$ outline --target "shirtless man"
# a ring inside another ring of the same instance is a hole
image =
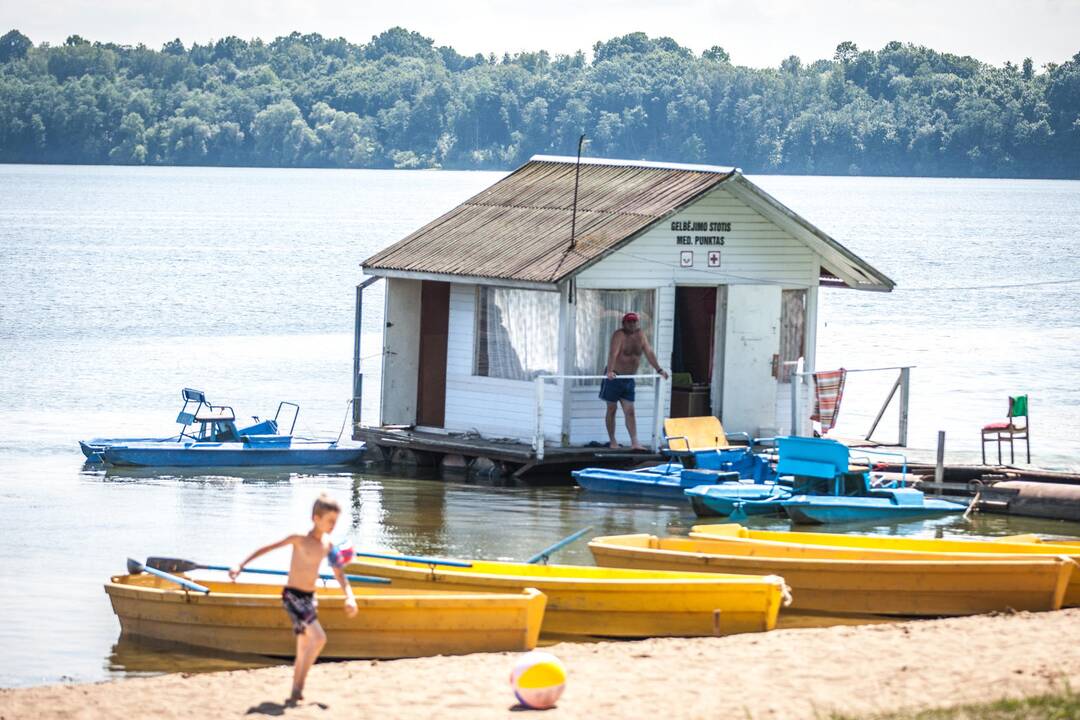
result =
[[[615,422],[617,405],[621,405],[630,437],[632,450],[647,450],[638,440],[634,405],[635,397],[635,382],[633,378],[619,378],[618,375],[636,375],[643,353],[649,363],[665,380],[669,374],[661,368],[653,351],[639,325],[639,316],[633,312],[627,312],[622,319],[622,327],[614,332],[611,339],[605,378],[602,382],[599,397],[607,402],[605,422],[611,449],[620,447],[615,438]]]
[[[292,556],[287,581],[282,593],[282,602],[292,624],[297,640],[292,691],[286,704],[294,706],[303,697],[302,692],[308,672],[326,643],[326,635],[318,620],[315,593],[320,564],[324,558],[330,558],[333,572],[345,595],[345,614],[351,618],[357,614],[357,606],[352,591],[343,573],[343,564],[334,561],[345,554],[336,552],[329,538],[340,512],[340,505],[334,500],[322,493],[315,501],[312,512],[312,529],[304,535],[295,534],[256,550],[241,563],[229,570],[229,576],[234,581],[248,563],[266,553],[285,546],[292,546]]]

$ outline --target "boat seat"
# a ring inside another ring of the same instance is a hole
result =
[[[747,433],[726,433],[719,419],[714,416],[697,416],[699,417],[668,418],[664,421],[665,451],[669,456],[679,457],[685,466],[721,469],[725,463],[730,463],[750,452],[752,441]],[[744,437],[746,442],[746,446],[732,446],[729,439],[733,437]]]
[[[731,447],[723,427],[719,419],[714,416],[697,416],[699,417],[667,418],[664,422],[664,434],[670,450],[674,452],[695,452],[709,450],[723,450]]]
[[[778,473],[788,475],[797,475],[830,479],[849,471],[850,460],[848,448],[837,441],[820,438],[808,438],[793,436],[778,438],[778,448],[779,454]]]
[[[214,407],[206,406],[199,410],[195,417],[196,422],[213,422],[234,421],[235,417],[234,410],[230,407],[226,406]]]

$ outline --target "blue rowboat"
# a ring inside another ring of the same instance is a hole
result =
[[[946,500],[925,497],[921,491],[908,488],[891,488],[871,491],[869,495],[857,497],[797,495],[778,502],[794,524],[821,524],[843,522],[903,520],[911,518],[930,517],[964,512],[967,505]]]
[[[102,454],[103,463],[111,467],[235,467],[352,465],[362,461],[365,451],[364,446],[339,447],[336,442],[306,441],[294,441],[291,436],[245,436],[241,442],[201,442],[133,443],[122,446],[109,446]]]
[[[719,517],[732,515],[738,508],[747,515],[783,514],[783,508],[779,502],[791,497],[791,488],[775,484],[759,484],[743,482],[727,482],[719,484],[694,486],[684,491],[698,517]]]
[[[659,498],[680,502],[684,502],[684,491],[688,488],[701,484],[701,479],[684,480],[685,473],[679,465],[672,465],[680,471],[667,473],[659,471],[664,465],[631,471],[599,468],[588,468],[571,473],[580,486],[588,491],[639,497]],[[738,480],[738,474],[733,472],[721,473],[715,473],[717,480]]]

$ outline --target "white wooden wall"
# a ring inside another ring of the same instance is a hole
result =
[[[634,241],[581,273],[577,279],[578,287],[627,288],[654,287],[669,285],[697,285],[778,284],[788,288],[809,287],[818,285],[819,259],[810,248],[741,202],[721,187],[712,191],[692,205],[659,223]],[[676,232],[670,229],[672,221],[723,221],[732,223],[731,232],[715,233]],[[685,246],[676,244],[676,235],[724,234],[725,245],[721,246]],[[680,250],[693,250],[695,266],[686,269],[679,266]],[[707,266],[708,249],[721,250],[721,267],[712,269]]]
[[[509,438],[531,443],[535,433],[535,387],[533,382],[474,376],[476,285],[455,283],[451,285],[447,364],[445,429],[455,432],[477,431],[486,438]],[[545,387],[544,414],[545,437],[552,442],[559,442],[562,413],[562,392],[555,383],[547,383]],[[556,316],[551,322],[559,322]]]
[[[780,290],[784,288],[812,288],[808,296],[808,363],[812,367],[814,337],[810,329],[815,321],[820,258],[806,245],[740,201],[721,187],[660,223],[629,244],[581,273],[576,280],[578,288],[657,288],[660,299],[660,332],[655,348],[662,366],[670,368],[673,337],[674,286],[729,286],[727,317],[718,320],[719,329],[725,333],[723,415],[726,429],[731,432],[745,431],[756,435],[761,428],[790,426],[790,398],[784,406],[771,371],[772,354],[779,351],[777,328],[780,320]],[[572,443],[604,439],[602,404],[592,391],[591,398],[600,408],[592,406],[585,395],[575,391],[571,432]],[[731,222],[731,232],[672,231],[671,224],[677,221]],[[724,235],[724,246],[677,245],[676,235]],[[652,411],[651,405],[638,404],[639,435],[647,442]],[[720,268],[708,268],[708,250],[720,250]],[[680,267],[680,254],[685,249],[694,253],[693,267]],[[664,410],[666,416],[671,400],[667,395]],[[754,303],[766,302],[763,308]]]

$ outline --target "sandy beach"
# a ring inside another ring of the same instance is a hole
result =
[[[565,662],[570,678],[558,708],[545,712],[544,718],[715,718],[721,709],[726,717],[769,718],[822,718],[834,711],[862,715],[904,708],[940,707],[1031,695],[1080,683],[1080,608],[1050,613],[985,616],[879,625],[785,630],[720,638],[676,639],[555,645],[548,649]],[[263,715],[297,718],[498,718],[519,717],[507,680],[512,659],[511,654],[477,654],[467,656],[320,664],[312,671],[304,703],[294,709],[281,706],[289,685],[289,667],[194,675],[178,674],[85,685],[60,685],[0,690],[0,720],[23,718],[256,717]]]

